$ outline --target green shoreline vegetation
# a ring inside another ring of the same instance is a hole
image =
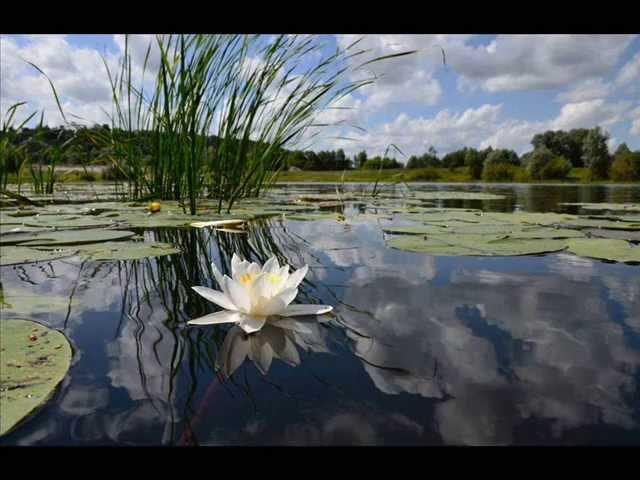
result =
[[[445,168],[393,169],[383,170],[379,173],[374,170],[316,171],[280,171],[275,178],[275,183],[330,183],[334,184],[363,183],[418,183],[422,182],[431,183],[511,183],[534,184],[601,184],[640,183],[640,180],[617,181],[610,179],[593,180],[587,168],[573,168],[564,179],[544,180],[531,179],[523,167],[517,168],[515,177],[512,181],[502,182],[486,181],[472,177],[468,167],[460,167],[453,170]],[[114,180],[106,169],[96,169],[84,171],[81,167],[56,172],[55,184],[93,183],[110,182]],[[8,186],[19,184],[18,177],[16,173],[8,175]],[[30,180],[30,175],[24,172],[20,183],[27,184]]]

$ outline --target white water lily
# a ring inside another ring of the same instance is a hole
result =
[[[287,317],[325,314],[332,310],[332,306],[307,304],[289,305],[298,295],[298,287],[308,271],[307,265],[290,274],[288,265],[280,266],[276,257],[272,257],[261,267],[258,263],[242,260],[234,253],[231,263],[232,276],[222,275],[214,263],[211,264],[215,278],[222,291],[199,286],[192,287],[197,293],[225,310],[210,314],[187,322],[192,325],[203,325],[227,323],[235,323],[247,333],[257,332],[264,326],[269,317]]]

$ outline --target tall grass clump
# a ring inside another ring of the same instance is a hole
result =
[[[30,138],[26,142],[28,154],[20,169],[20,178],[22,175],[22,171],[28,168],[35,194],[53,194],[56,180],[56,166],[60,164],[65,151],[74,141],[76,137],[75,134],[64,142],[59,141],[64,132],[61,129],[57,141],[50,145],[42,141],[43,132],[42,127],[44,123],[44,112],[43,112],[38,126],[37,133]]]
[[[26,144],[17,145],[16,140],[17,135],[22,128],[36,115],[36,111],[32,113],[19,123],[16,122],[16,114],[19,108],[27,102],[20,102],[10,106],[5,113],[4,117],[0,123],[1,127],[0,134],[0,190],[6,191],[9,177],[10,174],[19,172],[26,157],[25,152]],[[18,174],[18,182],[21,178]]]
[[[195,215],[197,199],[204,196],[218,200],[218,212],[225,205],[228,211],[238,199],[258,195],[271,184],[284,164],[285,149],[316,136],[324,125],[316,121],[317,115],[343,97],[372,82],[371,78],[352,80],[348,59],[367,54],[367,50],[353,50],[358,42],[329,54],[325,53],[322,44],[313,36],[282,35],[272,38],[255,35],[198,35],[157,36],[155,42],[148,47],[141,71],[133,64],[126,39],[124,55],[118,72],[113,72],[104,60],[112,91],[111,128],[95,138],[95,142],[110,147],[112,164],[126,177],[130,196],[137,199],[151,197],[159,199],[188,200],[190,213]],[[405,52],[363,61],[355,70],[373,62],[414,52]]]

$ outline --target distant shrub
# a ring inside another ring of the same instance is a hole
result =
[[[484,165],[503,164],[508,164],[516,166],[520,165],[520,159],[514,151],[505,149],[498,149],[490,152],[487,156],[484,162]]]
[[[437,169],[433,168],[424,168],[420,169],[415,169],[404,173],[404,181],[433,181],[441,179],[441,175]]]
[[[526,157],[525,163],[527,172],[531,178],[540,180],[544,178],[542,174],[544,169],[554,158],[553,153],[546,147],[542,146],[529,153]]]
[[[579,174],[579,178],[580,182],[585,183],[589,183],[599,179],[594,175],[594,174],[592,170],[588,168],[584,168]]]
[[[611,158],[608,152],[607,142],[609,138],[608,133],[602,131],[600,127],[596,127],[593,129],[589,130],[583,141],[582,152],[582,158],[585,164],[591,171],[591,178],[596,179],[606,179],[611,165]]]
[[[516,168],[514,179],[515,182],[524,183],[530,182],[531,178],[526,169],[522,168]]]
[[[547,148],[543,146],[538,148],[526,155],[525,163],[527,172],[530,178],[535,180],[558,179],[565,179],[573,167],[570,162],[565,158],[561,156],[556,156]]]
[[[640,152],[632,153],[630,152],[626,153],[617,154],[610,168],[609,174],[611,179],[615,181],[629,181],[640,180]]]
[[[565,179],[571,171],[573,165],[565,158],[560,156],[553,159],[542,168],[541,173],[541,179]]]
[[[511,164],[505,163],[493,163],[485,162],[485,165],[483,169],[482,178],[484,181],[495,182],[510,182],[515,180],[516,176],[521,169]]]
[[[403,168],[404,165],[395,159],[389,158],[385,158],[375,157],[368,160],[364,163],[362,168],[367,169],[379,169],[382,163],[382,169],[398,169]]]
[[[468,172],[473,179],[480,179],[482,175],[483,166],[485,158],[481,153],[474,149],[468,149],[465,154],[465,158],[464,163],[468,168]]]

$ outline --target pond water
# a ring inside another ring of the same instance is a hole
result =
[[[387,248],[379,219],[364,214],[370,208],[348,203],[338,208],[348,219],[305,221],[274,219],[259,222],[243,235],[206,229],[137,229],[147,237],[179,246],[182,254],[132,261],[84,261],[74,258],[0,268],[2,285],[9,308],[3,308],[2,319],[28,317],[65,332],[75,349],[74,365],[51,401],[20,427],[0,439],[0,445],[378,445],[640,444],[640,265],[599,261],[564,253],[508,257],[436,256]],[[191,290],[193,284],[217,288],[208,263],[213,262],[228,273],[232,252],[262,263],[272,255],[296,268],[308,263],[309,271],[296,302],[334,305],[333,315],[295,335],[276,329],[262,331],[250,340],[253,348],[273,348],[275,357],[264,375],[234,341],[239,331],[231,325],[187,326],[186,321],[218,309]],[[439,200],[438,206],[480,208],[486,211],[576,212],[577,207],[559,205],[565,202],[639,202],[639,186],[493,185],[412,185],[413,190],[483,191],[507,196],[502,200]],[[229,378],[220,369],[222,355],[244,360]],[[332,185],[286,185],[311,194],[336,191]]]

